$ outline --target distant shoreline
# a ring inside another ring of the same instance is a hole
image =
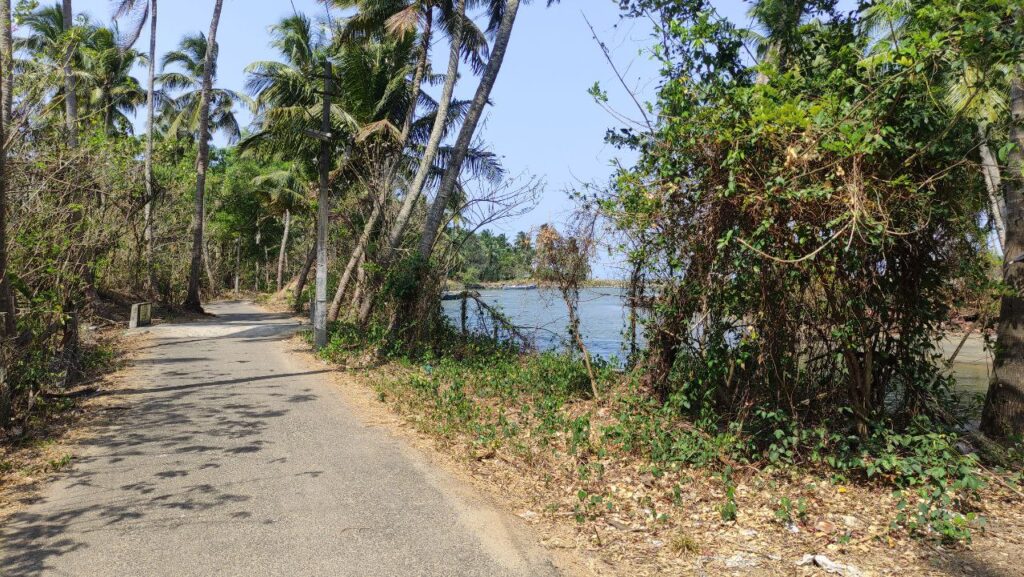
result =
[[[506,281],[499,281],[472,283],[463,283],[451,280],[447,281],[447,290],[494,290],[535,285],[538,288],[557,288],[556,283],[549,281],[545,281],[529,279],[518,279]],[[628,281],[609,279],[590,279],[580,284],[584,288],[626,288]]]

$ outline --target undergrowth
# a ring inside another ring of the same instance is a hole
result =
[[[725,496],[719,508],[723,522],[734,521],[741,513],[734,496],[737,476],[753,469],[767,476],[797,472],[815,475],[835,484],[860,483],[893,490],[900,505],[891,526],[916,536],[951,543],[970,542],[972,532],[985,524],[976,512],[983,483],[976,457],[957,451],[958,434],[920,417],[901,432],[878,422],[867,437],[823,427],[804,428],[779,413],[758,412],[748,422],[718,426],[713,419],[688,420],[678,398],[661,404],[641,389],[639,375],[618,371],[610,364],[598,362],[597,375],[602,398],[594,403],[584,362],[571,354],[558,352],[524,353],[484,337],[464,336],[451,329],[430,344],[412,349],[390,340],[385,328],[377,326],[364,330],[338,323],[321,355],[335,362],[368,356],[383,357],[397,369],[375,379],[379,400],[405,403],[428,414],[422,426],[441,438],[467,440],[478,459],[504,449],[529,461],[528,443],[575,464],[581,482],[601,479],[601,460],[610,453],[630,455],[655,475],[690,467],[720,472]],[[612,506],[600,494],[581,491],[575,514],[578,519],[593,518]],[[788,523],[807,514],[805,502],[783,498],[777,516]],[[603,408],[606,417],[595,423],[597,408]]]

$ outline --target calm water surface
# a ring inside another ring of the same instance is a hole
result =
[[[551,350],[565,346],[567,337],[567,310],[559,292],[553,289],[532,290],[480,290],[482,300],[502,311],[514,323],[524,328],[523,332],[533,338],[538,349]],[[622,359],[628,355],[628,311],[624,304],[624,289],[612,287],[581,290],[580,306],[581,332],[591,353],[607,359],[615,358]],[[970,336],[958,355],[953,371],[961,391],[983,394],[988,387],[991,357],[979,335]],[[461,302],[447,301],[443,303],[446,314],[458,325]],[[940,343],[946,357],[950,356],[961,340],[961,336],[951,336]],[[470,303],[470,324],[473,325],[474,305]]]

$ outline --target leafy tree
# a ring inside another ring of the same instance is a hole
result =
[[[638,148],[642,158],[634,170],[624,171],[604,205],[607,213],[628,237],[648,239],[631,257],[661,291],[651,314],[645,380],[661,399],[715,427],[737,421],[759,443],[758,432],[774,430],[781,419],[805,426],[845,423],[867,443],[879,422],[906,428],[918,414],[946,420],[948,384],[932,360],[941,325],[971,292],[985,285],[984,236],[977,219],[987,204],[983,178],[967,158],[974,154],[976,127],[945,105],[939,92],[973,50],[1008,33],[1006,11],[985,2],[914,2],[904,31],[893,42],[879,43],[863,14],[833,14],[829,3],[802,3],[820,16],[813,24],[787,6],[777,23],[780,36],[768,39],[775,54],[761,63],[751,62],[743,45],[750,36],[718,16],[708,1],[630,0],[623,5],[632,15],[650,17],[658,27],[663,79],[658,98],[659,123],[650,134],[627,129],[612,136],[613,143]]]

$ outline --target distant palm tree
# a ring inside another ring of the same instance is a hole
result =
[[[257,177],[253,180],[253,186],[263,199],[265,207],[273,214],[282,217],[283,233],[278,258],[276,281],[276,290],[280,291],[282,287],[285,256],[287,251],[292,213],[307,208],[307,195],[311,188],[312,182],[307,173],[295,162],[290,162],[285,168],[273,171]]]
[[[77,145],[77,94],[68,95],[68,90],[75,90],[74,70],[81,68],[81,55],[79,50],[71,50],[69,35],[71,28],[70,19],[66,19],[61,2],[49,6],[41,7],[23,17],[21,25],[29,34],[13,41],[16,50],[28,53],[29,58],[15,63],[25,73],[38,75],[44,78],[59,71],[62,81],[55,95],[64,100],[64,123],[69,133],[69,142]],[[48,78],[46,84],[51,84]]]
[[[145,101],[146,95],[137,79],[131,76],[131,72],[135,65],[145,59],[140,53],[132,49],[122,47],[117,29],[102,27],[92,29],[81,49],[82,57],[82,83],[88,97],[87,101],[91,109],[97,109],[103,112],[103,127],[108,134],[114,134],[117,128],[128,134],[132,131],[132,125],[126,114],[133,113]]]
[[[220,132],[226,136],[229,142],[236,142],[242,133],[234,111],[235,105],[248,103],[248,99],[243,95],[229,89],[211,87],[216,80],[216,64],[218,53],[216,45],[209,57],[211,86],[208,94],[204,91],[205,71],[209,45],[206,34],[198,33],[183,38],[177,49],[165,54],[161,60],[161,72],[155,79],[162,89],[157,96],[161,106],[157,121],[169,137],[182,137],[200,140],[200,124],[206,119],[210,133]],[[204,95],[209,98],[208,114],[201,113],[204,109],[202,103]]]
[[[198,95],[184,99],[185,105],[180,107],[184,116],[190,102],[197,100],[195,113],[197,117],[198,139],[197,171],[195,201],[195,208],[193,218],[193,241],[188,288],[184,306],[194,311],[202,311],[201,301],[199,293],[203,254],[205,210],[204,205],[206,174],[209,158],[209,145],[213,98],[214,94],[213,81],[215,73],[217,51],[216,36],[224,0],[216,0],[208,37],[202,37],[201,45],[196,39],[182,43],[186,46],[192,47],[193,51],[176,51],[164,58],[164,66],[171,62],[177,62],[186,70],[185,74],[168,82],[172,87],[187,88],[196,85],[191,81],[200,76],[192,73],[196,71],[199,55],[203,56],[202,80]],[[236,136],[239,133],[232,113],[231,117]],[[223,107],[218,107],[223,118]]]

